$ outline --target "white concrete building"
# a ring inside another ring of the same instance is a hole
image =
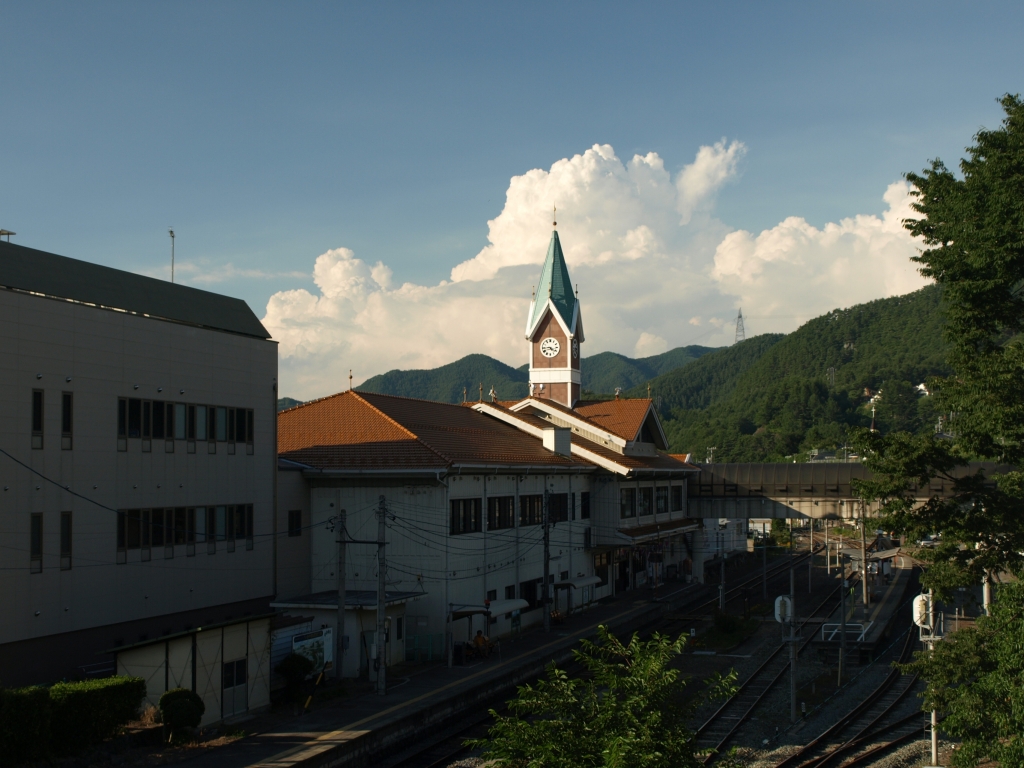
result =
[[[0,684],[19,685],[114,671],[110,648],[266,612],[274,590],[274,541],[277,348],[254,314],[243,301],[10,244],[0,242],[0,520]]]

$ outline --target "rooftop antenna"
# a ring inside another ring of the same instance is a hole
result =
[[[745,340],[745,334],[744,323],[742,314],[742,310],[740,307],[736,321],[735,342],[739,342]]]
[[[171,241],[171,282],[174,283],[174,272],[175,250],[175,233],[173,228],[169,228],[169,234]]]
[[[467,401],[467,387],[464,387],[463,392],[463,403],[464,405]]]
[[[15,232],[4,229],[0,229],[0,241],[3,237],[7,237],[7,242],[10,242],[10,237],[17,234]]]
[[[553,228],[557,228],[557,222],[556,218],[557,208],[556,206],[553,206]]]
[[[492,403],[496,403],[497,401],[497,394],[495,390],[493,384],[492,386],[489,393],[489,395]]]
[[[479,402],[482,402],[483,394],[483,392],[482,381],[479,385]]]
[[[648,399],[651,399],[651,385],[652,384],[648,383],[647,388]]]
[[[352,390],[352,384],[353,378],[352,369],[350,369],[349,376],[349,390]]]

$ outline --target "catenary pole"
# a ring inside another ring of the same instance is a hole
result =
[[[866,534],[867,520],[864,514],[863,502],[862,501],[861,530],[862,556],[862,577],[863,581],[862,590],[865,622],[867,621],[868,611],[870,600],[870,591],[868,583],[868,556],[866,538]]]
[[[338,599],[337,626],[335,640],[335,676],[340,680],[343,675],[343,664],[345,617],[346,587],[346,541],[347,533],[346,529],[347,515],[346,510],[340,508],[341,495],[339,491],[335,496],[335,506],[338,518],[337,529],[338,559],[337,587]]]
[[[809,527],[809,547],[808,570],[808,592],[812,593],[812,571],[814,555],[814,519],[811,517]]]
[[[386,521],[386,508],[385,497],[381,494],[377,511],[378,523],[378,534],[377,538],[378,556],[377,618],[376,637],[376,693],[381,696],[386,694],[385,627],[386,623],[386,596],[385,592],[386,576],[385,543]]]
[[[792,609],[789,619],[790,685],[791,722],[796,722],[797,718],[796,695],[796,674],[796,665],[797,661],[796,654],[795,623],[796,610],[795,595],[795,571],[791,563],[790,574],[790,597]]]
[[[542,604],[543,608],[543,627],[545,632],[550,632],[551,624],[550,608],[548,600],[549,588],[550,554],[549,505],[549,492],[547,479],[545,475],[544,480],[545,485],[543,499],[543,556],[544,560],[543,570]]]

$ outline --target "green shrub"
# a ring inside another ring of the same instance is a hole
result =
[[[159,706],[163,720],[173,735],[174,731],[183,728],[194,728],[199,725],[205,712],[205,705],[201,697],[190,690],[182,688],[176,688],[166,692],[160,697]]]
[[[286,680],[286,698],[298,703],[301,697],[302,686],[307,677],[314,669],[313,661],[304,655],[291,653],[280,662],[274,670]]]
[[[0,689],[0,766],[10,766],[45,756],[48,749],[50,733],[51,704],[48,690],[39,686],[16,689]]]
[[[146,694],[145,680],[136,677],[117,676],[108,678],[56,684],[49,689],[52,707],[51,728],[51,743],[56,753],[69,754],[78,750],[83,746],[98,743],[116,734],[119,729],[137,716],[141,702]]]

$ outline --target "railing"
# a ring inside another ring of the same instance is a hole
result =
[[[875,622],[871,621],[866,624],[848,623],[845,624],[845,633],[848,640],[851,639],[852,633],[854,642],[864,642],[866,635]],[[821,637],[822,641],[834,641],[839,634],[843,632],[843,626],[840,622],[831,624],[822,624],[821,629]]]

